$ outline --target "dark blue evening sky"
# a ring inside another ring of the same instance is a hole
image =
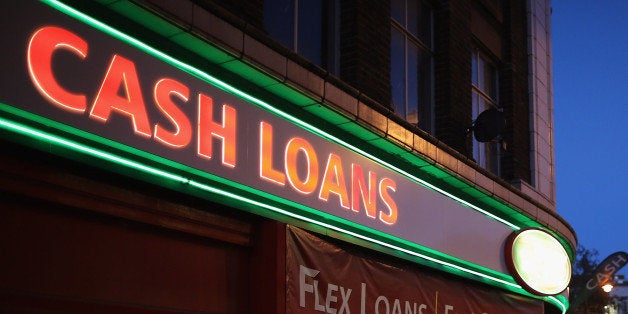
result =
[[[596,249],[599,253],[599,261],[615,251],[628,251],[628,0],[552,0],[552,27],[556,165],[558,213],[574,227],[580,243],[588,249]],[[626,267],[622,272],[628,272]]]

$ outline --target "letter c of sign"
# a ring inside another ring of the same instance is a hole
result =
[[[29,74],[33,83],[39,92],[46,98],[63,109],[83,113],[87,107],[87,101],[85,95],[70,93],[58,84],[52,72],[52,56],[56,49],[64,49],[72,52],[77,55],[82,59],[86,59],[88,48],[88,43],[74,33],[59,27],[53,26],[45,26],[35,31],[30,39],[27,52],[27,61]]]
[[[590,279],[588,282],[587,280],[586,287],[588,290],[592,290],[597,286],[597,282],[595,282],[593,286],[590,286],[590,284],[593,280],[594,279]]]

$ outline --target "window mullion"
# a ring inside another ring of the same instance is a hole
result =
[[[404,119],[408,119],[409,103],[409,85],[408,81],[409,73],[408,47],[408,42],[407,37],[405,37],[404,44],[404,84],[405,88],[404,89]]]
[[[293,50],[298,53],[299,53],[298,41],[299,21],[298,13],[299,11],[299,0],[294,0],[294,4],[293,17],[294,21],[293,32],[293,46],[294,44]]]
[[[492,99],[492,98],[479,88],[476,85],[472,84],[472,90],[480,96],[488,103],[496,107],[498,107],[497,104],[497,100]]]
[[[394,27],[402,33],[406,39],[410,40],[420,48],[424,51],[428,52],[432,57],[433,55],[432,49],[428,46],[428,45],[424,43],[418,38],[411,33],[403,26],[396,21],[392,19],[391,18],[391,23],[392,23]]]

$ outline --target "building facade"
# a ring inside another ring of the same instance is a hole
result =
[[[553,130],[550,1],[431,0],[251,0],[220,1],[204,0],[45,0],[2,4],[5,55],[0,93],[0,139],[5,148],[0,156],[4,266],[0,270],[0,307],[3,312],[160,313],[565,313],[568,307],[567,288],[576,239],[574,230],[556,213]]]

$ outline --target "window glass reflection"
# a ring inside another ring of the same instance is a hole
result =
[[[472,75],[471,79],[472,99],[472,118],[475,120],[481,113],[490,108],[497,107],[498,101],[498,75],[496,67],[483,55],[478,51],[472,52]],[[498,139],[490,142],[479,142],[473,138],[472,143],[472,151],[474,160],[480,165],[486,169],[499,176],[500,174],[500,161],[501,147]]]
[[[417,125],[429,133],[433,132],[432,69],[432,11],[422,0],[391,0],[391,90],[392,106],[396,114],[410,122]]]
[[[271,37],[286,47],[294,51],[311,62],[337,75],[339,74],[340,46],[340,1],[334,0],[264,0],[264,29]]]

